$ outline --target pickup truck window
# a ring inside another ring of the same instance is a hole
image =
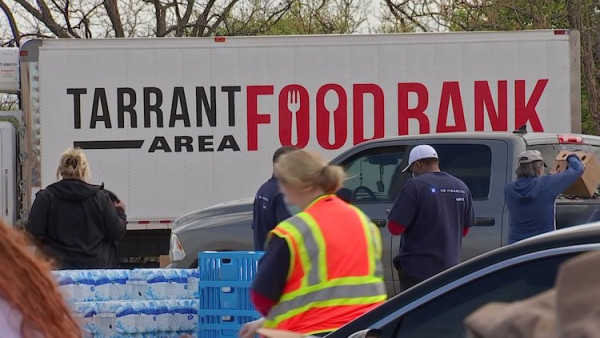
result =
[[[547,171],[551,168],[553,164],[558,153],[563,150],[568,151],[574,151],[593,152],[598,160],[600,157],[600,146],[593,145],[587,144],[546,144],[544,145],[534,145],[527,148],[529,150],[537,150],[541,152],[545,162],[548,167]]]
[[[342,195],[351,202],[393,202],[406,180],[413,176],[408,172],[402,173],[402,169],[407,166],[409,146],[396,146],[387,148],[365,151],[354,156],[342,164],[347,174],[348,178],[344,183],[342,190]],[[487,199],[489,195],[491,174],[491,150],[488,145],[478,144],[430,144],[437,150],[440,161],[441,169],[457,177],[465,182],[471,191],[473,199]]]
[[[489,197],[490,187],[492,155],[491,150],[489,146],[482,144],[431,144],[437,151],[440,162],[440,169],[460,179],[468,186],[471,191],[473,199],[486,199]]]
[[[404,173],[405,178],[401,182],[398,174],[406,165],[407,158],[406,147],[402,146],[398,147],[380,148],[372,151],[368,150],[364,152],[360,153],[346,161],[342,165],[346,172],[348,179],[344,182],[343,193],[345,198],[353,202],[374,202],[393,201],[397,193],[402,186],[404,181],[410,176],[410,173]]]

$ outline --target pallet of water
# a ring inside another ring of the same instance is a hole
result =
[[[118,300],[156,300],[179,299],[198,299],[198,285],[199,275],[197,269],[157,269],[111,270],[62,270],[53,272],[60,290],[67,302],[105,301]]]
[[[184,333],[194,336],[198,320],[198,271],[194,269],[135,269],[133,270],[69,270],[55,271],[54,274],[61,292],[71,308],[73,315],[81,324],[84,337],[100,338],[109,337],[178,337]]]
[[[78,302],[69,303],[74,318],[81,324],[84,337],[104,338],[145,336],[143,337],[178,337],[185,333],[193,335],[196,329],[198,320],[197,316],[198,300],[181,300],[133,301]]]

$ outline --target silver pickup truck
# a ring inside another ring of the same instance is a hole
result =
[[[386,228],[386,209],[390,208],[399,190],[410,175],[400,171],[407,165],[408,155],[412,147],[419,144],[430,144],[438,151],[441,169],[461,179],[471,188],[477,222],[463,242],[462,258],[465,260],[506,244],[508,229],[508,214],[504,200],[504,186],[515,178],[516,160],[518,154],[529,149],[540,150],[547,164],[551,166],[557,153],[562,150],[594,152],[600,158],[600,137],[574,134],[538,133],[470,133],[404,136],[374,140],[355,146],[331,161],[345,168],[348,177],[343,188],[351,202],[363,210],[381,229],[384,251],[385,278],[389,294],[395,294],[398,287],[396,274],[391,259],[397,254],[400,236],[391,236]],[[253,250],[252,217],[252,198],[217,205],[185,215],[176,220],[173,226],[170,247],[171,267],[187,268],[197,266],[197,252],[208,250]],[[558,228],[585,223],[587,219],[600,204],[600,199],[577,199],[562,195],[557,201],[556,219]],[[264,182],[256,182],[257,189]]]

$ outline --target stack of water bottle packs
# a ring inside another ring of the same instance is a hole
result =
[[[198,257],[199,267],[199,298],[200,302],[198,313],[198,338],[215,338],[238,337],[238,332],[244,323],[258,319],[260,316],[253,306],[250,300],[250,288],[257,270],[258,261],[264,252],[233,252],[200,252]]]
[[[133,270],[63,270],[54,272],[61,292],[71,308],[74,317],[81,323],[84,337],[104,338],[121,337],[178,337],[183,334],[196,336],[198,321],[199,295],[199,273],[197,269],[135,269]]]

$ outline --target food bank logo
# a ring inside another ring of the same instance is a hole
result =
[[[509,131],[529,123],[533,131],[544,131],[537,109],[549,79],[537,79],[532,91],[527,90],[526,80],[500,80],[490,85],[490,81],[477,81],[466,83],[455,81],[442,82],[438,97],[432,97],[433,89],[420,82],[398,82],[394,91],[385,93],[381,85],[371,83],[353,84],[349,86],[333,83],[325,84],[313,91],[299,84],[287,85],[278,90],[272,85],[189,87],[174,87],[167,90],[156,87],[129,88],[123,87],[110,90],[103,88],[67,88],[66,93],[72,102],[74,129],[152,129],[155,135],[148,139],[75,140],[74,145],[87,149],[144,149],[149,152],[179,152],[256,151],[267,145],[259,143],[260,132],[277,133],[281,145],[304,147],[313,139],[323,149],[333,150],[340,149],[349,142],[354,145],[373,139],[396,135],[409,135],[409,122],[417,122],[419,134],[467,131],[484,131],[487,121],[492,131]],[[181,135],[163,136],[160,130],[175,129]],[[394,115],[395,125],[386,129],[386,115]],[[275,104],[269,108],[259,102],[269,97]],[[325,99],[326,95],[334,95],[338,102],[334,105]],[[223,95],[224,106],[217,106],[217,95]],[[465,91],[472,91],[472,100],[464,101]],[[239,114],[245,114],[245,125],[240,126]],[[274,124],[274,116],[279,122],[274,128],[258,128]],[[245,104],[244,110],[237,107],[241,99]],[[217,136],[215,132],[217,127],[224,132]],[[515,109],[508,112],[509,101]],[[509,127],[509,116],[515,124]],[[367,136],[366,129],[372,130]],[[391,129],[395,132],[386,134]]]

